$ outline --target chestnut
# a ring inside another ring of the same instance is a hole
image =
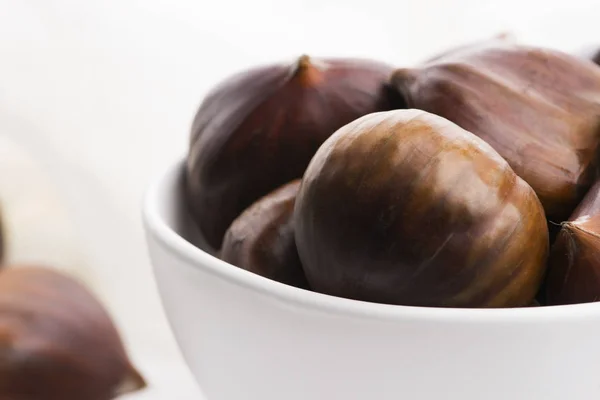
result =
[[[568,221],[562,223],[562,228],[556,241],[551,248],[546,286],[546,300],[548,305],[570,304],[600,301],[600,180],[593,186]]]
[[[374,113],[360,118],[339,129],[320,147],[307,168],[296,201],[294,216],[296,245],[310,286],[315,291],[346,298],[389,304],[437,307],[513,307],[531,305],[544,274],[548,249],[548,232],[542,206],[531,187],[515,173],[504,159],[486,142],[446,119],[424,111],[411,109]]]
[[[558,51],[519,45],[506,40],[496,40],[465,47],[443,55],[412,69],[399,69],[392,75],[393,86],[403,95],[408,107],[422,109],[450,120],[489,143],[536,192],[550,221],[559,223],[567,219],[596,179],[600,151],[600,69],[587,60]]]
[[[63,274],[47,268],[12,265],[0,272],[0,398],[8,400],[110,400],[124,394],[136,391],[146,386],[144,379],[130,362],[118,332],[104,308],[82,284]]]
[[[187,163],[187,197],[191,213],[207,243],[216,250],[220,248],[225,232],[235,218],[256,200],[289,181],[300,178],[313,155],[325,139],[341,126],[365,114],[399,107],[395,100],[398,96],[387,84],[393,67],[380,62],[358,59],[316,59],[304,55],[294,62],[260,66],[234,75],[217,85],[205,98],[199,108],[192,125]]]
[[[308,286],[296,248],[292,215],[296,197],[300,184],[300,180],[294,180],[260,199],[252,205],[235,220],[225,234],[221,254],[223,260],[236,266],[270,279],[307,290]]]

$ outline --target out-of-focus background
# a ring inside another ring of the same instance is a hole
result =
[[[204,93],[225,76],[249,65],[289,59],[304,53],[321,56],[359,56],[376,58],[403,66],[415,63],[449,46],[482,39],[507,31],[521,41],[576,52],[600,42],[600,2],[596,0],[543,1],[427,0],[252,0],[0,0],[0,201],[9,230],[9,261],[50,264],[82,278],[102,298],[121,330],[133,359],[152,386],[145,392],[128,397],[133,400],[168,399],[203,399],[181,358],[163,314],[146,253],[140,215],[141,196],[151,180],[167,166],[185,154],[190,121]]]

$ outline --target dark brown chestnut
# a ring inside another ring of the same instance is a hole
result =
[[[557,51],[518,45],[506,40],[495,40],[465,47],[436,58],[414,69],[400,69],[392,75],[393,86],[402,93],[409,107],[421,109],[444,117],[483,139],[505,158],[516,173],[532,186],[542,203],[549,220],[559,223],[567,219],[596,179],[600,152],[600,69],[586,60]]]
[[[292,215],[296,197],[300,184],[300,179],[287,184],[255,202],[235,220],[225,234],[221,254],[222,259],[234,265],[270,279],[286,284],[307,289],[308,285],[296,248]]]
[[[88,290],[76,281],[60,273],[46,268],[11,266],[0,271],[0,399],[12,400],[109,400],[145,387],[146,383],[130,362],[118,333],[111,319],[102,306]]]
[[[187,167],[187,195],[191,213],[207,242],[216,249],[220,248],[225,231],[236,217],[256,200],[289,181],[300,178],[314,153],[326,138],[343,125],[361,116],[372,112],[397,108],[398,104],[394,102],[395,94],[387,85],[393,67],[379,62],[354,59],[313,59],[303,56],[294,62],[263,66],[239,73],[227,79],[212,90],[201,104],[192,126]]]
[[[341,128],[322,145],[307,168],[297,197],[294,216],[298,251],[309,283],[313,290],[342,297],[389,304],[441,307],[508,307],[529,305],[534,298],[545,271],[548,248],[548,233],[542,207],[532,188],[514,173],[506,161],[486,142],[444,118],[419,110],[397,110],[367,115]]]
[[[600,180],[590,190],[568,221],[562,223],[562,228],[558,237],[551,250],[549,261],[548,275],[546,279],[546,300],[549,305],[595,302],[600,300]]]

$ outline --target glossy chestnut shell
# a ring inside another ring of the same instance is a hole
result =
[[[394,101],[398,96],[386,85],[393,68],[385,63],[355,59],[312,59],[304,55],[294,62],[263,66],[239,73],[227,79],[212,90],[203,101],[193,121],[187,167],[187,196],[191,212],[205,238],[214,249],[219,249],[225,232],[234,219],[256,200],[291,180],[300,178],[313,155],[326,138],[343,125],[365,114],[399,107]]]
[[[570,218],[562,224],[562,228],[558,237],[551,250],[546,285],[546,300],[549,305],[595,302],[600,300],[600,180],[592,188]]]
[[[548,249],[548,233],[542,207],[532,188],[514,173],[506,161],[484,141],[444,118],[419,110],[399,110],[371,114],[342,127],[320,147],[307,169],[296,201],[295,214],[297,248],[309,283],[313,290],[337,296],[374,302],[418,306],[459,307],[510,307],[531,305],[544,273]]]
[[[505,158],[516,173],[533,187],[542,203],[549,220],[559,223],[567,219],[596,179],[600,152],[600,69],[586,60],[557,51],[517,45],[505,40],[497,40],[465,47],[442,55],[414,69],[401,69],[395,72],[392,79],[394,85],[403,95],[409,107],[421,109],[444,117],[483,139]]]
[[[298,255],[294,237],[293,211],[296,197],[300,184],[300,180],[295,180],[260,199],[251,206],[237,218],[226,232],[221,251],[221,258],[234,265],[267,278],[286,284],[302,288],[308,288],[308,284]]]

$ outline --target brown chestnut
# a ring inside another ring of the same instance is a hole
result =
[[[81,284],[62,274],[45,268],[19,267],[3,269],[0,273],[0,399],[15,400],[110,400],[122,394],[132,392],[145,387],[144,379],[134,368],[129,361],[119,335],[109,316],[99,302]]]
[[[548,275],[546,279],[546,300],[549,305],[595,302],[600,300],[600,181],[597,181],[566,223],[562,223],[562,228],[556,241],[552,247],[549,260]]]
[[[397,108],[398,104],[393,102],[394,94],[387,85],[393,67],[380,62],[352,59],[313,59],[303,56],[294,62],[262,66],[241,72],[227,79],[212,90],[203,101],[193,121],[187,165],[187,194],[190,211],[206,241],[215,249],[219,250],[225,232],[234,219],[256,200],[289,181],[300,178],[314,153],[326,138],[343,125],[361,116],[372,112]]]
[[[234,221],[225,235],[221,252],[221,258],[234,265],[267,278],[286,284],[306,289],[308,286],[296,248],[292,215],[296,197],[300,184],[300,179],[287,184],[255,202]]]
[[[516,173],[532,186],[542,203],[548,218],[557,223],[566,220],[596,179],[600,150],[600,69],[588,61],[557,51],[518,45],[505,40],[496,40],[465,47],[436,58],[414,69],[401,69],[392,74],[393,85],[403,94],[408,107],[418,108],[444,117],[483,139],[505,158]]]
[[[444,307],[511,307],[531,305],[544,274],[548,249],[548,233],[542,207],[532,188],[514,173],[506,161],[486,142],[444,118],[419,110],[410,109],[376,113],[360,118],[341,128],[322,145],[307,168],[296,202],[294,218],[298,251],[309,283],[313,290],[337,296],[367,301],[402,305]]]

